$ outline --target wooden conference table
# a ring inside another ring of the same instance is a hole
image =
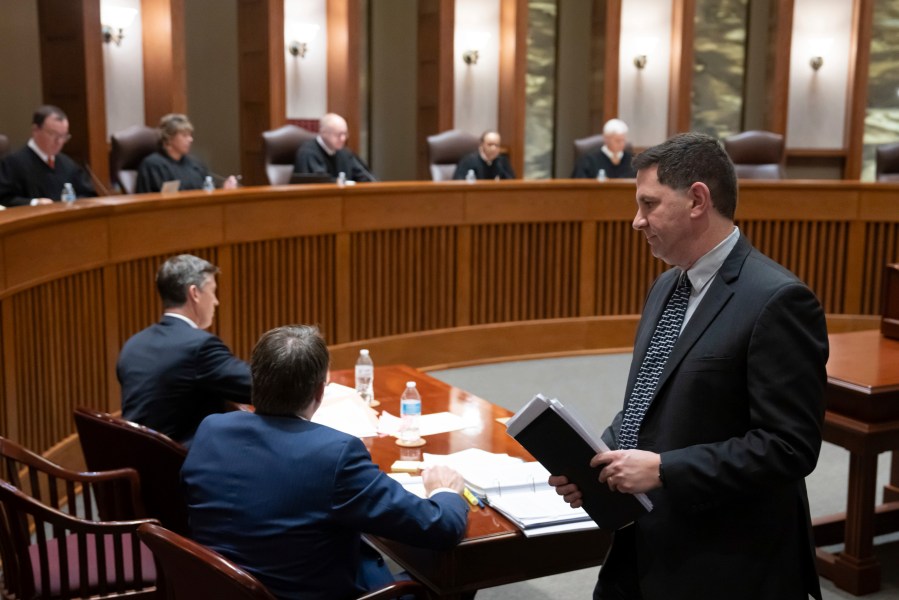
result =
[[[449,551],[436,551],[418,548],[377,537],[370,538],[374,545],[442,598],[460,598],[475,590],[598,565],[603,559],[611,541],[611,533],[597,530],[558,534],[527,538],[511,523],[492,509],[473,507],[469,514],[467,531],[461,544]],[[510,412],[464,391],[444,383],[408,366],[376,367],[374,382],[375,397],[381,404],[378,409],[399,415],[399,398],[407,381],[415,381],[421,394],[424,414],[446,411],[480,422],[481,426],[427,437],[426,446],[412,449],[398,447],[393,437],[363,438],[375,462],[386,472],[395,460],[419,460],[422,453],[447,454],[473,447],[534,460],[515,440],[505,434],[505,427],[496,419],[511,416]],[[350,386],[354,385],[352,370],[331,371],[331,381]]]
[[[878,455],[883,451],[899,451],[899,341],[883,337],[878,330],[830,335],[830,356],[827,366],[827,409],[824,427],[824,439],[850,451],[847,513],[814,519],[816,546],[844,543],[844,550],[833,554],[818,547],[817,558],[819,573],[831,580],[839,587],[857,595],[870,593],[880,589],[881,567],[873,551],[873,536],[899,530],[899,463],[894,452],[890,482],[884,489],[885,504],[875,506]]]

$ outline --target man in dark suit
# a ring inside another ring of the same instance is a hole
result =
[[[225,401],[249,403],[251,381],[249,365],[235,357],[219,338],[204,330],[211,326],[218,301],[216,296],[218,268],[207,261],[192,255],[183,254],[169,259],[160,267],[156,277],[157,288],[163,303],[164,314],[161,321],[132,336],[122,348],[115,371],[122,388],[122,417],[162,432],[182,444],[189,445],[197,427],[204,417],[225,410]]]
[[[284,326],[265,333],[256,345],[251,358],[255,413],[237,412],[210,416],[202,422],[182,470],[193,538],[223,554],[259,578],[278,599],[349,599],[393,580],[380,558],[361,538],[361,533],[369,533],[428,548],[447,549],[458,543],[466,530],[468,505],[461,496],[462,476],[447,467],[433,467],[422,474],[429,499],[418,498],[377,468],[361,440],[310,420],[321,404],[330,363],[326,344],[314,326]]]
[[[82,168],[73,160],[62,152],[62,148],[71,137],[69,133],[69,124],[66,114],[56,106],[47,105],[40,107],[34,112],[32,122],[32,135],[26,146],[0,161],[0,204],[7,207],[46,204],[61,200],[62,191],[65,183],[71,183],[77,198],[96,196],[91,180]]]
[[[458,162],[452,179],[457,180],[467,179],[469,171],[473,173],[476,180],[515,179],[515,174],[507,158],[501,152],[501,137],[498,131],[485,131],[480,138],[480,143],[477,151],[466,155]]]
[[[629,129],[626,123],[620,119],[615,118],[606,122],[603,127],[603,144],[598,150],[585,154],[578,159],[572,173],[571,178],[600,178],[600,171],[602,176],[609,179],[626,178],[633,178],[635,173],[632,163],[633,156],[628,144],[627,136]]]
[[[348,181],[371,182],[376,180],[361,159],[346,146],[348,131],[346,119],[334,113],[329,113],[320,118],[319,134],[315,139],[304,142],[299,148],[295,158],[294,173],[328,175],[336,179],[342,171]]]
[[[816,465],[821,442],[828,347],[824,314],[815,296],[797,277],[753,248],[733,224],[738,188],[732,163],[715,138],[695,133],[681,134],[637,156],[637,213],[632,226],[645,235],[654,255],[676,268],[661,275],[651,287],[637,332],[624,407],[603,435],[612,451],[596,455],[591,462],[601,482],[622,493],[647,492],[655,508],[618,532],[600,574],[593,598],[781,600],[821,598],[804,479]],[[581,492],[560,475],[549,480],[572,506],[580,506]],[[681,318],[673,318],[682,297]],[[666,332],[674,334],[664,351]]]

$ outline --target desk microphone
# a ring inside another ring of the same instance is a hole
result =
[[[218,180],[223,182],[227,180],[228,178],[227,176],[223,176],[214,172],[209,171],[209,174]],[[234,176],[239,183],[242,179],[242,175],[239,174]]]
[[[100,191],[102,196],[109,196],[113,195],[110,190],[110,189],[105,186],[99,178],[93,171],[88,163],[84,164],[85,169],[88,173],[94,185],[98,187]]]

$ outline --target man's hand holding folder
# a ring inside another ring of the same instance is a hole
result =
[[[659,471],[660,458],[658,454],[639,450],[613,450],[597,453],[589,462],[592,468],[600,469],[598,477],[599,481],[608,485],[610,490],[630,494],[645,493],[662,485],[658,475]],[[556,488],[557,492],[574,508],[582,506],[582,493],[575,484],[569,482],[566,477],[561,475],[549,477],[549,485]]]

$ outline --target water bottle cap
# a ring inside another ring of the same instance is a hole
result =
[[[360,351],[360,355],[365,355],[365,356],[369,355],[369,350],[367,349],[361,349]]]
[[[409,388],[416,388],[416,382],[412,381],[409,381],[406,383],[406,387]]]

